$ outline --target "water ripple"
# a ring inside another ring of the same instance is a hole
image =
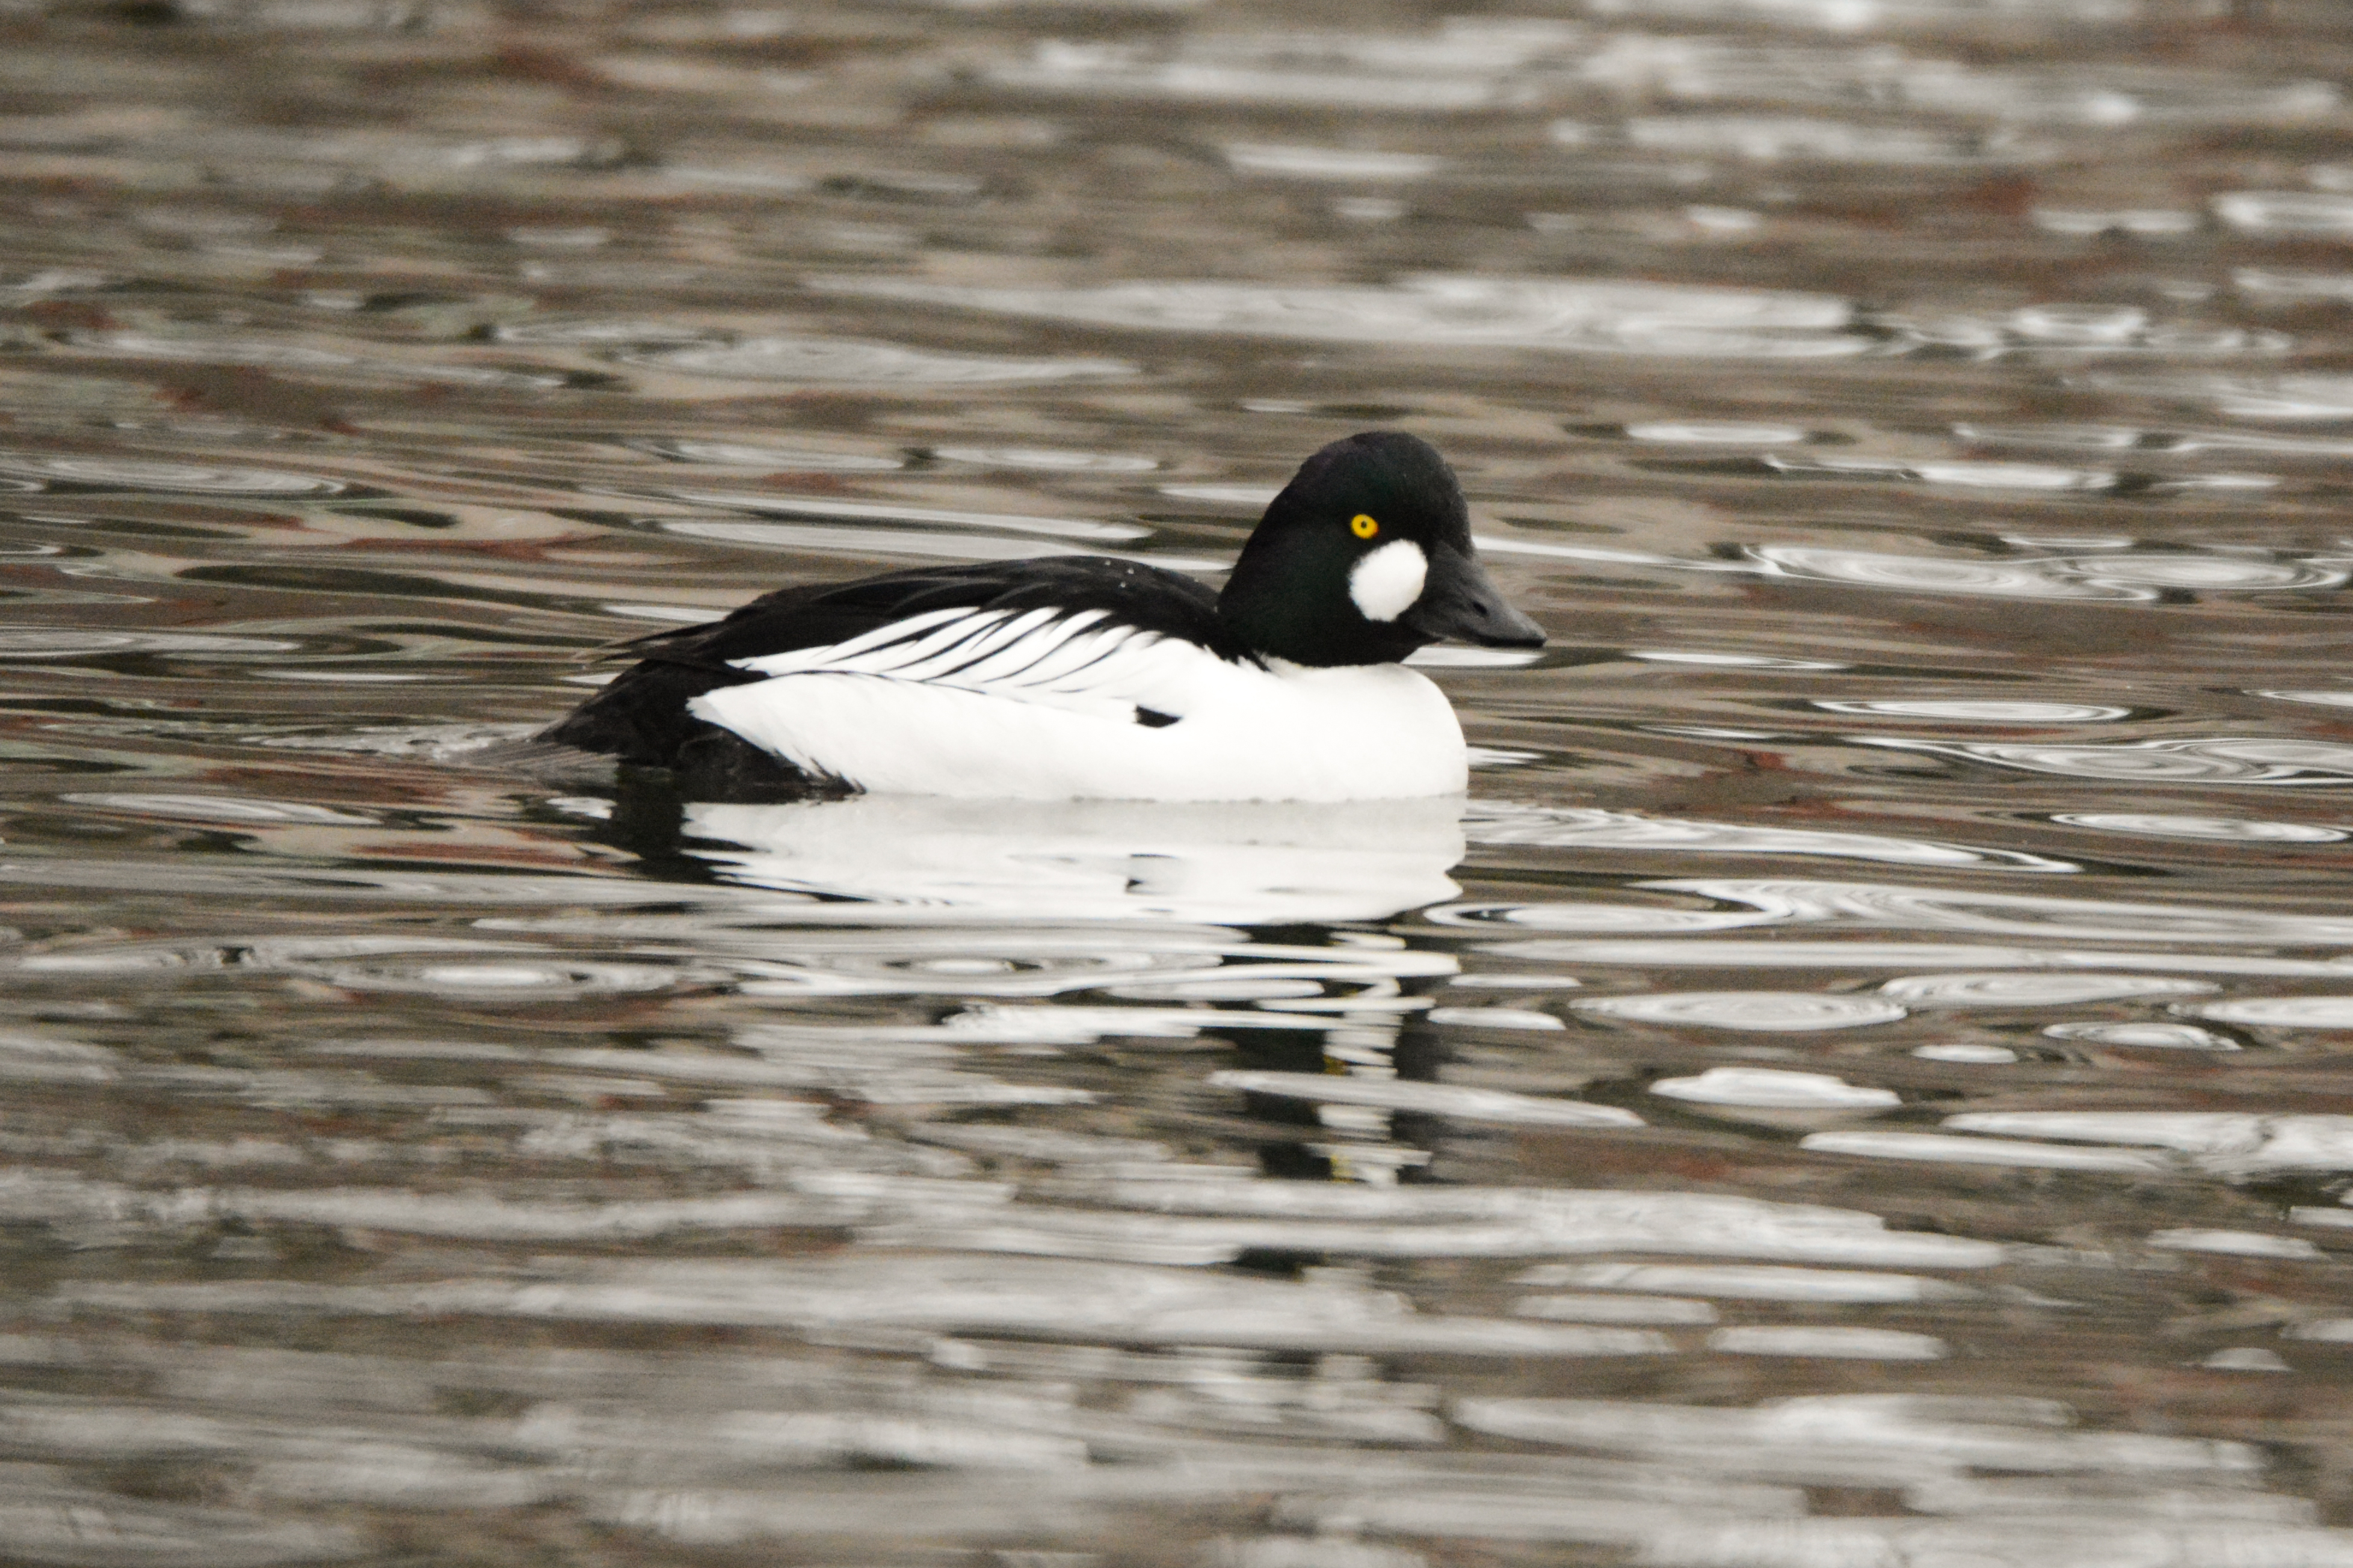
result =
[[[185,337],[119,331],[79,333],[70,342],[85,353],[106,357],[248,367],[307,375],[319,380],[368,384],[424,383],[515,391],[553,389],[565,385],[569,378],[562,373],[527,371],[462,363],[397,360],[261,339]]]
[[[670,498],[699,504],[788,516],[860,521],[895,522],[944,527],[988,529],[1079,540],[1124,542],[1148,537],[1153,531],[1138,525],[925,507],[896,502],[847,501],[817,497],[681,489],[662,492]]]
[[[2353,1171],[2353,1118],[2326,1115],[2260,1115],[2234,1112],[2098,1111],[1998,1111],[1964,1113],[1947,1118],[1945,1125],[1957,1131],[1996,1135],[1985,1142],[1998,1142],[2004,1135],[2065,1140],[2078,1142],[2147,1146],[2175,1151],[2211,1175],[2239,1177],[2296,1170]],[[1957,1144],[1975,1140],[1949,1139]]]
[[[2306,191],[2226,192],[2211,199],[2216,216],[2234,229],[2265,237],[2316,237],[2337,238],[2353,236],[2353,197]]]
[[[2081,779],[2137,784],[2337,787],[2353,777],[2353,745],[2266,736],[2225,736],[2081,744],[1942,742],[1898,737],[1852,736],[1851,744],[1947,756],[1955,760]]]
[[[1576,1000],[1568,1005],[1583,1014],[1667,1026],[1683,1025],[1756,1031],[1799,1032],[1862,1026],[1896,1021],[1907,1016],[1906,1008],[1891,1001],[1867,997],[1782,992],[1711,992],[1704,993],[1671,993]]]
[[[2165,977],[2081,973],[2050,974],[1990,972],[1978,973],[1953,973],[1892,979],[1879,988],[1881,994],[1909,1007],[2024,1006],[2072,1005],[2143,997],[2203,994],[2218,989],[2212,983]]]
[[[2045,895],[1828,881],[1692,879],[1645,882],[1638,886],[1749,906],[1780,921],[1924,931],[1955,931],[2063,940],[2326,944],[2353,942],[2353,918],[2196,905],[2062,898]]]
[[[2051,818],[2054,823],[2139,836],[2254,844],[2266,843],[2306,844],[2341,841],[2349,836],[2347,830],[2317,825],[2213,816],[2138,813],[2053,813]]]
[[[790,384],[966,386],[1131,376],[1139,374],[1137,367],[1116,360],[978,355],[920,350],[888,342],[808,337],[777,337],[747,340],[728,345],[674,348],[621,353],[621,362],[696,376]]]
[[[2146,375],[2103,374],[2086,377],[2086,384],[2113,393],[2200,405],[2232,417],[2302,422],[2339,421],[2353,417],[2353,375],[2313,372],[2266,375]]]
[[[1464,276],[1419,278],[1395,287],[1310,287],[1201,282],[1145,282],[1071,289],[991,289],[838,275],[810,279],[811,287],[828,292],[1105,327],[1414,346],[1491,346],[1707,358],[1810,358],[1850,356],[1871,352],[1875,340],[1847,330],[1852,312],[1845,301],[1821,295],[1622,281],[1588,282]]]
[[[1807,1152],[1875,1158],[2004,1167],[2152,1175],[2173,1173],[2176,1164],[2163,1156],[2000,1138],[1962,1137],[1938,1133],[1871,1131],[1836,1131],[1809,1134],[1799,1144]]]
[[[686,463],[819,472],[878,472],[904,468],[905,459],[893,456],[819,449],[751,440],[723,440],[667,437],[631,437],[622,444],[637,450]]]
[[[0,1489],[0,1533],[27,1563],[69,1565],[72,1568],[176,1568],[199,1563],[210,1568],[275,1568],[297,1563],[334,1562],[375,1554],[375,1548],[351,1527],[269,1517],[265,1514],[132,1499],[58,1480],[44,1484],[37,1466],[14,1467],[28,1474]]]
[[[2064,874],[2078,869],[2071,862],[2027,853],[1869,834],[1752,826],[1700,820],[1666,819],[1594,808],[1556,808],[1474,800],[1466,810],[1463,827],[1472,844],[1613,848],[1770,856],[1784,855],[1862,859],[1895,864],[1953,868],[1985,867]]]
[[[2120,1047],[2235,1051],[2241,1048],[2235,1040],[2185,1023],[2133,1022],[2129,1023],[2063,1023],[2046,1026],[2042,1032],[2047,1037]]]
[[[652,965],[502,958],[458,963],[448,959],[358,964],[294,965],[337,987],[369,992],[389,992],[503,1001],[561,1001],[612,994],[638,993],[668,988],[682,977],[678,970]]]
[[[2297,996],[2241,999],[2208,1004],[2189,1010],[2196,1016],[2219,1021],[2265,1026],[2331,1030],[2353,1028],[2353,996]]]
[[[1847,1326],[1753,1326],[1720,1329],[1709,1336],[1707,1347],[1721,1353],[1868,1360],[1925,1361],[1940,1359],[1950,1352],[1945,1342],[1936,1337],[1898,1331]]]
[[[1814,700],[1810,705],[1822,710],[1843,713],[1951,721],[1995,725],[2028,725],[2114,721],[2130,717],[2132,710],[2125,707],[2014,700]]]
[[[1762,1068],[1720,1067],[1708,1068],[1697,1076],[1655,1079],[1649,1087],[1650,1093],[1696,1104],[1806,1111],[1873,1111],[1892,1109],[1901,1104],[1900,1096],[1886,1089],[1851,1085],[1835,1076]]]
[[[936,557],[955,560],[1019,560],[1059,555],[1098,553],[1080,545],[1037,538],[927,531],[918,528],[847,527],[806,523],[718,521],[665,518],[650,520],[650,527],[661,533],[732,544],[823,554]]]
[[[131,458],[0,451],[0,475],[77,487],[237,495],[329,495],[345,489],[339,481],[291,472]]]
[[[188,633],[82,630],[62,627],[0,627],[0,658],[82,658],[121,654],[174,653],[216,656],[237,656],[287,653],[301,650],[301,643],[285,639]]]
[[[1224,1070],[1210,1074],[1208,1083],[1260,1095],[1327,1104],[1361,1106],[1473,1121],[1538,1126],[1622,1127],[1641,1125],[1641,1118],[1620,1109],[1566,1100],[1539,1099],[1495,1090],[1403,1079],[1278,1072]]]
[[[248,798],[195,795],[121,793],[74,793],[58,795],[61,801],[168,820],[228,824],[364,826],[377,823],[378,818],[312,805]]]
[[[2148,553],[2037,558],[2007,561],[1937,559],[1820,547],[1756,546],[1747,551],[1767,575],[1916,592],[2013,598],[2151,602],[2165,591],[2245,592],[2330,589],[2348,582],[2348,571],[2338,563],[2252,560],[2236,556]]]
[[[1544,1265],[1522,1272],[1513,1282],[1521,1285],[1600,1290],[1648,1291],[1740,1300],[1842,1303],[1885,1303],[1969,1300],[1979,1294],[1972,1289],[1922,1276],[1833,1269],[1747,1265],[1673,1265],[1609,1263]]]

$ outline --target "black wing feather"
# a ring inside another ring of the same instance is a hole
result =
[[[711,624],[653,633],[629,644],[643,658],[540,738],[643,765],[673,766],[681,749],[713,729],[685,711],[689,700],[712,689],[766,679],[732,666],[734,661],[842,642],[904,618],[943,609],[1103,611],[1122,624],[1199,644],[1227,658],[1246,657],[1220,632],[1215,591],[1195,580],[1147,564],[1103,557],[1076,556],[913,569],[847,583],[797,586],[763,595]]]

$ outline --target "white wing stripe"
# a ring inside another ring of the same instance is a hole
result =
[[[1098,642],[1103,634],[1081,632],[1074,635],[1059,628],[1054,637],[1035,637],[1004,648],[964,673],[958,684],[1013,683],[1018,684],[1039,684],[1050,678],[1050,672]]]
[[[960,607],[923,613],[901,620],[888,623],[838,644],[797,650],[772,657],[777,659],[819,658],[824,659],[855,658],[874,649],[900,642],[917,634],[969,616],[972,612]],[[764,668],[767,660],[754,659],[737,661],[742,668]]]
[[[1227,666],[1214,652],[1193,642],[1135,627],[1098,608],[1065,614],[1048,607],[1020,612],[964,608],[914,615],[836,644],[736,661],[736,667],[776,679],[823,675],[874,678],[896,684],[957,689],[1128,723],[1138,706],[1183,716],[1203,672]],[[776,686],[773,698],[783,702],[786,687]]]
[[[1005,623],[973,639],[965,650],[969,656],[967,664],[947,673],[956,673],[979,663],[1008,645],[1023,638],[1028,630],[1020,620],[1008,618]]]
[[[929,680],[944,670],[970,662],[975,658],[975,647],[1008,629],[1001,616],[955,623],[952,637],[933,636],[880,650],[855,660],[825,660],[822,668],[882,674],[911,680]]]
[[[770,674],[829,671],[891,674],[962,644],[1005,618],[1000,611],[976,616],[962,612],[939,621],[927,615],[883,629],[898,635],[883,638],[871,632],[845,643],[801,649],[763,659],[740,661],[742,667]]]
[[[1032,611],[966,638],[952,648],[893,668],[888,672],[906,680],[940,681],[983,666],[1003,656],[1002,650],[1008,647],[1018,650],[1039,639],[1051,639],[1060,635],[1050,625],[1051,611]]]
[[[1039,661],[1041,668],[1032,668],[1022,685],[1071,685],[1087,671],[1098,671],[1108,661],[1116,664],[1122,651],[1145,647],[1160,639],[1151,634],[1140,634],[1124,627],[1092,637],[1064,650],[1059,657]],[[1099,682],[1079,682],[1090,686]]]

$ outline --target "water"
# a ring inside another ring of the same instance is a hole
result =
[[[779,1563],[822,1568],[1388,1568],[1546,1563],[1706,1567],[2353,1564],[2353,804],[2346,467],[2353,458],[2353,33],[2339,7],[2289,0],[1591,0],[1489,11],[1137,4],[497,7],[459,0],[0,4],[0,1562],[72,1568]],[[602,679],[594,649],[785,584],[936,562],[1107,551],[1213,573],[1306,452],[1377,426],[1426,435],[1461,468],[1495,575],[1555,636],[1544,654],[1432,656],[1478,749],[1470,804],[1063,807],[874,798],[789,808],[615,797],[515,744]]]

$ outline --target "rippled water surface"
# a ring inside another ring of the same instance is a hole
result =
[[[807,0],[786,10],[570,0],[0,0],[0,1563],[84,1568],[788,1563],[818,1568],[1461,1568],[1557,1563],[1692,1568],[2296,1568],[2353,1559],[2353,664],[2344,629],[2353,574],[2353,16],[2327,0],[1537,0],[1493,7]],[[1366,426],[1422,433],[1459,466],[1494,572],[1555,639],[1537,658],[1432,650],[1477,751],[1471,799],[1328,807],[685,803],[560,769],[522,742],[610,672],[598,649],[783,585],[922,563],[1108,552],[1214,574],[1302,456]]]

